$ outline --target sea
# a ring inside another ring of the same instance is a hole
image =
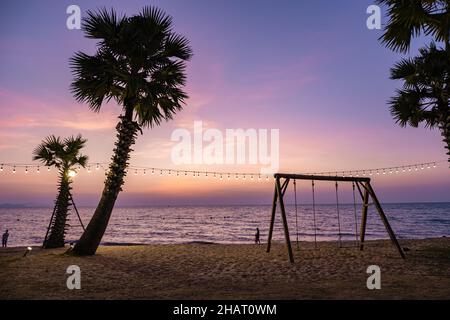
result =
[[[167,244],[200,242],[211,243],[236,244],[253,243],[256,228],[260,228],[261,242],[267,241],[271,212],[271,205],[244,205],[228,206],[165,206],[143,207],[118,207],[114,209],[109,225],[102,241],[106,245],[135,244]],[[335,204],[321,204],[315,206],[315,215],[312,205],[304,204],[296,207],[290,204],[286,207],[289,230],[292,241],[310,241],[355,240],[359,233],[361,214],[361,207],[355,208],[353,204],[341,204],[338,209]],[[450,237],[450,203],[399,203],[397,204],[384,204],[383,208],[394,231],[399,239],[415,239],[435,237]],[[9,246],[29,246],[42,244],[52,212],[52,208],[0,208],[0,231],[9,230]],[[366,239],[387,239],[388,235],[375,207],[369,206]],[[66,237],[67,242],[75,242],[84,231],[73,209],[69,215],[69,227]],[[278,209],[276,215],[273,239],[284,241],[284,233],[281,221],[281,215]],[[86,226],[95,208],[83,207],[78,209],[82,220]]]

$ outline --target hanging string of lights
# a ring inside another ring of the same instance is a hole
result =
[[[209,171],[183,170],[167,168],[147,167],[130,165],[127,169],[127,173],[131,173],[135,175],[157,175],[161,176],[165,175],[179,177],[209,177],[221,180],[247,180],[254,181],[269,180],[269,175],[263,175],[259,173],[245,172],[227,172]],[[316,172],[306,173],[313,175],[342,176],[377,176],[381,175],[405,173],[415,172],[428,169],[436,168],[439,163],[448,162],[445,160],[437,161],[389,167],[339,171]],[[33,172],[39,174],[42,170],[51,171],[52,168],[37,164],[15,163],[0,163],[0,173],[8,169],[15,174],[18,170],[22,170],[26,174]],[[84,169],[88,173],[101,170],[108,172],[108,163],[95,162],[87,165]],[[75,174],[83,169],[80,165],[73,174]]]

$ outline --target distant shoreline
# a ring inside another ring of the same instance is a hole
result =
[[[143,243],[123,242],[124,243],[117,242],[102,242],[99,246],[106,247],[123,247],[146,246],[163,246],[206,245],[229,246],[254,246],[253,241],[243,242],[236,242],[230,243],[206,241],[191,241],[187,242],[161,243]],[[444,239],[450,239],[450,235],[448,236],[416,238],[397,238],[401,243],[405,241],[420,241]],[[321,245],[337,244],[340,242],[336,240],[318,240],[316,244]],[[350,247],[355,246],[357,240],[342,240],[341,242],[343,247]],[[389,240],[388,236],[385,238],[379,238],[367,240],[365,242],[370,242],[385,241]],[[315,242],[313,241],[299,241],[299,246],[304,245],[309,246]],[[29,246],[26,245],[20,245],[14,246],[7,246],[12,249],[25,248]],[[282,245],[286,243],[281,240],[273,240],[272,243],[276,243]],[[33,244],[29,247],[35,248],[40,248],[40,244]],[[291,246],[296,246],[296,241],[291,240]],[[260,245],[267,245],[265,239],[263,239]],[[67,250],[70,242],[67,242],[65,247]]]
[[[144,205],[126,206],[116,205],[115,208],[120,209],[125,209],[129,208],[133,209],[146,208],[164,208],[171,207],[175,208],[188,207],[250,207],[254,206],[258,207],[265,206],[271,206],[271,204],[203,204],[177,204],[175,205]],[[52,206],[38,205],[16,204],[0,204],[0,209],[52,209]],[[429,201],[427,202],[383,202],[382,205],[402,205],[425,204],[450,204],[450,201]],[[95,209],[97,205],[77,205],[78,208],[89,209]],[[324,206],[337,205],[334,203],[316,203],[316,205],[320,206]],[[298,205],[301,206],[309,206],[313,204],[308,202],[304,202]],[[342,202],[341,205],[353,205],[353,203],[347,202]],[[285,203],[285,205],[291,206],[296,205],[293,203]]]

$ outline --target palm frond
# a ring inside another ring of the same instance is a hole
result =
[[[420,36],[421,34],[433,36],[436,41],[441,41],[448,40],[449,20],[448,4],[446,0],[378,0],[376,3],[387,6],[387,16],[390,18],[384,28],[384,32],[379,40],[387,47],[395,51],[406,53],[410,47],[412,38]]]
[[[87,162],[87,156],[80,155],[80,150],[84,147],[87,140],[80,135],[76,136],[77,137],[72,136],[64,139],[51,135],[43,139],[43,141],[33,151],[33,160],[37,160],[43,163],[47,166],[51,166],[64,167],[68,169],[72,166],[77,164],[84,166]]]
[[[140,14],[130,17],[124,17],[118,18],[115,12],[104,9],[95,12],[89,11],[84,23],[83,28],[87,37],[99,40],[96,54],[92,56],[79,52],[74,55],[71,60],[71,67],[74,78],[71,87],[72,92],[78,101],[87,103],[91,109],[98,112],[104,102],[113,99],[132,115],[140,125],[150,127],[172,118],[174,113],[181,110],[187,95],[182,89],[186,82],[186,68],[185,63],[193,56],[188,40],[172,31],[172,18],[156,7],[144,7]]]

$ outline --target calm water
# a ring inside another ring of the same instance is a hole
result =
[[[261,241],[266,241],[270,215],[270,206],[189,206],[187,207],[163,207],[119,208],[115,209],[103,241],[105,243],[181,243],[197,241],[224,243],[252,243],[256,227],[261,228]],[[419,203],[415,204],[385,204],[384,208],[394,230],[400,238],[418,238],[450,236],[450,203]],[[24,208],[18,209],[0,208],[0,229],[2,233],[6,227],[10,230],[9,244],[13,246],[34,245],[42,243],[52,210],[48,208]],[[317,205],[316,212],[317,240],[338,240],[338,225],[336,205]],[[298,235],[300,240],[314,241],[314,227],[312,209],[310,205],[298,206]],[[355,239],[355,221],[353,205],[341,205],[340,210],[342,239],[349,240]],[[372,206],[369,210],[367,234],[367,239],[379,239],[388,237],[376,212]],[[82,231],[75,214],[71,212],[70,221],[71,226],[66,239],[72,241],[78,239]],[[288,219],[292,240],[296,239],[295,207],[288,205]],[[278,211],[273,239],[284,240],[280,216]],[[93,212],[93,208],[80,208],[80,213],[86,225]],[[359,228],[360,213],[358,208],[357,223]]]

